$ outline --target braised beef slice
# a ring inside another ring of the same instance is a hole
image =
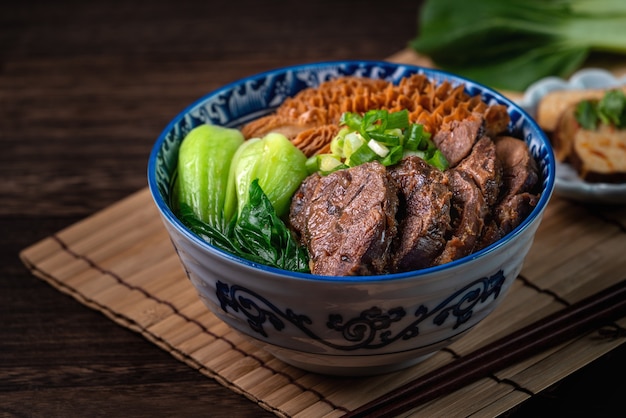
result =
[[[495,140],[497,154],[503,166],[504,196],[494,211],[495,219],[503,234],[507,234],[523,221],[537,204],[538,196],[535,190],[539,182],[539,174],[536,162],[532,157],[525,142],[516,138],[502,135]]]
[[[450,201],[452,194],[447,184],[447,178],[443,173],[416,156],[405,157],[399,164],[390,169],[390,174],[399,191],[399,200],[401,209],[398,213],[399,229],[392,248],[391,271],[407,271],[431,266],[434,260],[441,252],[446,242],[446,234],[450,226]]]
[[[496,155],[496,146],[492,140],[486,136],[482,136],[474,145],[470,154],[456,166],[456,170],[465,172],[472,178],[483,194],[488,205],[492,205],[496,203],[499,197],[502,178],[502,166]]]
[[[525,142],[519,139],[508,136],[499,136],[494,141],[496,148],[496,155],[502,164],[504,185],[507,195],[513,195],[532,190],[538,182],[539,178],[538,169],[535,161],[532,157]]]
[[[532,157],[525,142],[519,139],[508,136],[500,136],[494,140],[496,151],[496,155],[502,166],[502,184],[500,200],[495,206],[485,228],[477,249],[483,248],[503,237],[520,224],[530,213],[537,203],[539,196],[535,190],[539,182],[539,175],[536,163]]]
[[[335,275],[339,276],[380,274],[386,271],[390,243],[396,234],[397,228],[395,217],[398,206],[397,189],[387,173],[386,168],[377,162],[370,162],[348,169],[340,170],[323,177],[314,177],[306,179],[297,195],[310,194],[305,199],[297,198],[292,201],[291,225],[297,228],[308,248],[312,273],[322,275]],[[318,184],[308,185],[309,180]]]
[[[290,208],[288,223],[292,231],[295,232],[297,237],[302,244],[306,246],[306,228],[308,213],[310,206],[310,201],[314,194],[322,178],[318,173],[314,173],[306,178],[301,184],[297,191],[293,195]]]
[[[486,220],[483,229],[482,234],[476,246],[475,251],[477,251],[484,248],[502,238],[505,234],[496,221],[493,214],[489,214]]]
[[[496,207],[494,212],[495,216],[495,220],[499,227],[501,236],[503,236],[510,232],[522,222],[530,213],[536,205],[539,199],[538,195],[525,192],[518,194],[509,196],[505,199]]]
[[[484,130],[484,119],[481,114],[474,113],[468,118],[461,120],[455,120],[443,126],[432,138],[435,144],[449,162],[450,167],[454,167],[464,158],[469,155],[475,142],[478,138],[483,136]]]
[[[435,261],[435,264],[443,264],[460,258],[470,254],[474,249],[482,232],[485,219],[489,211],[489,207],[482,193],[471,177],[463,171],[452,169],[446,172],[452,193],[451,204],[451,215],[453,222],[453,233],[448,239],[443,251]]]

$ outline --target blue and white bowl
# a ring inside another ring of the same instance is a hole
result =
[[[516,104],[496,92],[474,82],[445,72],[408,65],[368,61],[316,63],[282,68],[245,78],[213,91],[192,104],[172,120],[156,141],[149,160],[148,176],[151,193],[184,268],[200,297],[212,312],[231,327],[250,337],[280,359],[292,365],[314,372],[339,375],[369,375],[394,371],[413,365],[467,333],[501,303],[521,268],[554,187],[554,158],[548,140],[534,121]],[[175,170],[179,145],[187,133],[197,125],[205,123],[236,127],[271,112],[288,97],[305,88],[318,86],[323,81],[342,76],[380,78],[395,82],[414,73],[423,73],[437,84],[446,80],[454,85],[464,84],[469,95],[480,94],[486,102],[507,105],[511,120],[510,131],[527,142],[542,174],[542,193],[536,208],[514,231],[485,249],[448,264],[411,272],[375,276],[329,277],[290,272],[253,263],[210,245],[188,230],[170,208],[170,187]]]

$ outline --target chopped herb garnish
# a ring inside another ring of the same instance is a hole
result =
[[[328,174],[339,169],[352,167],[375,160],[386,166],[397,164],[405,155],[417,155],[422,157],[425,161],[441,170],[445,170],[448,166],[446,159],[436,147],[430,138],[431,134],[424,130],[423,125],[410,123],[408,111],[389,112],[385,110],[371,110],[362,115],[357,113],[347,112],[342,115],[340,123],[343,127],[332,141],[330,145],[331,154],[316,155],[310,158],[307,163],[307,167],[310,173],[318,171],[323,174]]]
[[[599,119],[596,110],[596,106],[593,102],[588,100],[584,100],[577,104],[575,112],[575,115],[578,122],[584,129],[589,130],[595,130],[597,126]]]
[[[578,103],[575,110],[575,117],[579,124],[586,130],[596,130],[600,123],[607,125],[613,126],[619,129],[626,128],[626,96],[622,90],[610,90],[599,100],[584,100]]]

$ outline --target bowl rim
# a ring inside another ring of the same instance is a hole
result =
[[[435,273],[453,269],[484,257],[498,249],[524,232],[544,211],[554,191],[555,183],[555,168],[556,162],[552,148],[547,137],[527,111],[514,101],[506,97],[501,93],[485,85],[459,75],[442,70],[415,65],[377,60],[332,60],[290,65],[274,68],[232,81],[199,97],[172,118],[158,136],[152,147],[149,157],[147,169],[149,190],[162,217],[187,239],[204,250],[243,267],[293,279],[326,282],[339,282],[348,284],[384,282],[413,278],[427,277]],[[498,102],[516,110],[538,134],[539,139],[546,149],[548,163],[547,178],[543,179],[546,185],[536,205],[528,216],[513,230],[500,239],[480,250],[458,259],[447,263],[418,270],[369,276],[325,276],[291,271],[256,263],[212,245],[193,233],[179,220],[161,195],[156,180],[156,171],[157,159],[167,135],[189,112],[216,95],[252,81],[262,79],[270,75],[293,71],[298,71],[342,65],[367,65],[398,69],[402,68],[423,74],[430,78],[436,74],[443,79],[461,83],[470,83],[491,94]]]

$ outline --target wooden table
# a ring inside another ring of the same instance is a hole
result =
[[[145,187],[147,158],[153,141],[171,118],[197,97],[235,79],[279,66],[322,60],[345,59],[382,59],[402,50],[416,33],[419,1],[373,2],[366,1],[266,2],[255,1],[223,2],[217,8],[208,1],[126,1],[88,2],[74,1],[36,2],[28,1],[4,3],[0,13],[0,137],[4,151],[0,156],[0,248],[0,416],[212,416],[247,417],[274,416],[182,363],[149,342],[35,278],[17,258],[20,250]],[[621,378],[626,371],[626,347],[622,346],[508,413],[509,417],[540,416],[608,416],[624,408],[622,400],[626,385]]]

